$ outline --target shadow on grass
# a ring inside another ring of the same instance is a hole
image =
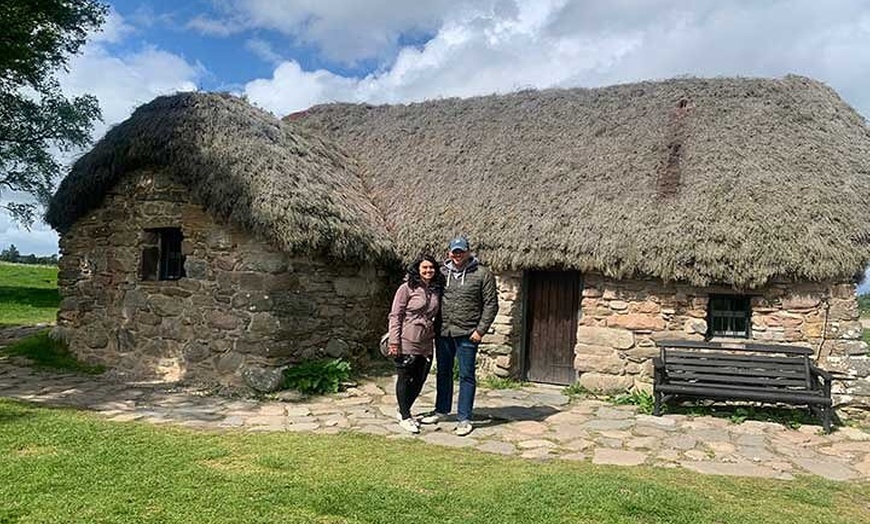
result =
[[[0,408],[0,425],[3,425],[30,418],[32,418],[32,413],[26,412],[9,412],[5,411],[1,406]],[[1,519],[0,522],[4,522]]]
[[[24,405],[14,401],[0,400],[0,425],[14,422],[20,420],[33,417],[34,413],[32,410],[27,409]],[[4,522],[1,519],[0,522]]]
[[[48,289],[29,287],[0,286],[0,303],[16,305],[28,306],[38,308],[57,308],[60,303],[60,295],[58,289]]]

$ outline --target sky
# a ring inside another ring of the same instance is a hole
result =
[[[160,95],[193,90],[226,91],[247,97],[250,102],[279,116],[319,103],[337,101],[397,103],[453,96],[461,97],[549,87],[591,87],[683,76],[724,76],[779,77],[790,73],[808,76],[827,83],[866,118],[870,112],[870,0],[431,0],[415,2],[391,0],[119,0],[109,2],[111,12],[101,31],[94,34],[59,79],[67,95],[94,94],[100,102],[104,120],[94,130],[95,141],[139,106]],[[0,249],[14,243],[21,253],[49,254],[57,252],[57,237],[46,224],[36,223],[28,232],[0,212]],[[80,152],[63,159],[71,163]],[[3,199],[23,198],[5,193]]]

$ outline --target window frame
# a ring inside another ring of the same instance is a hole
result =
[[[752,312],[750,296],[737,294],[712,293],[708,296],[707,317],[707,338],[720,337],[743,338],[751,338],[751,326]],[[740,332],[736,329],[738,321],[744,323],[745,329]],[[721,305],[723,301],[727,301],[728,307],[713,307]],[[720,328],[724,323],[725,329]]]
[[[144,230],[145,235],[141,250],[140,271],[140,279],[148,281],[175,281],[186,277],[184,266],[185,258],[183,251],[183,244],[184,236],[181,227],[166,227],[162,228],[149,228]]]

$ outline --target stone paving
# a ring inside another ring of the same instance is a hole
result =
[[[213,430],[284,431],[324,434],[355,431],[395,438],[415,438],[434,445],[474,448],[485,452],[540,460],[558,459],[627,466],[643,464],[671,468],[683,468],[700,473],[790,479],[795,475],[812,474],[835,480],[870,480],[870,432],[851,427],[842,427],[830,435],[821,435],[819,426],[804,426],[795,430],[773,423],[751,421],[735,424],[722,418],[673,415],[655,417],[638,413],[634,406],[616,406],[600,400],[569,400],[558,387],[535,385],[516,390],[478,389],[473,433],[463,438],[453,435],[454,422],[448,420],[434,426],[423,426],[420,435],[410,435],[397,426],[393,376],[373,377],[339,394],[305,399],[287,392],[281,399],[261,400],[218,396],[199,389],[144,383],[123,383],[100,377],[42,372],[0,355],[0,396],[52,406],[70,406],[88,409],[112,421],[142,421],[159,424],[168,423]],[[417,406],[422,410],[429,409],[434,402],[431,378]]]

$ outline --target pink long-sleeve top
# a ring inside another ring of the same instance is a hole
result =
[[[389,344],[399,344],[401,354],[411,354],[431,356],[433,352],[435,333],[434,324],[440,305],[440,296],[423,285],[412,290],[405,281],[398,289],[395,294],[389,318]]]

